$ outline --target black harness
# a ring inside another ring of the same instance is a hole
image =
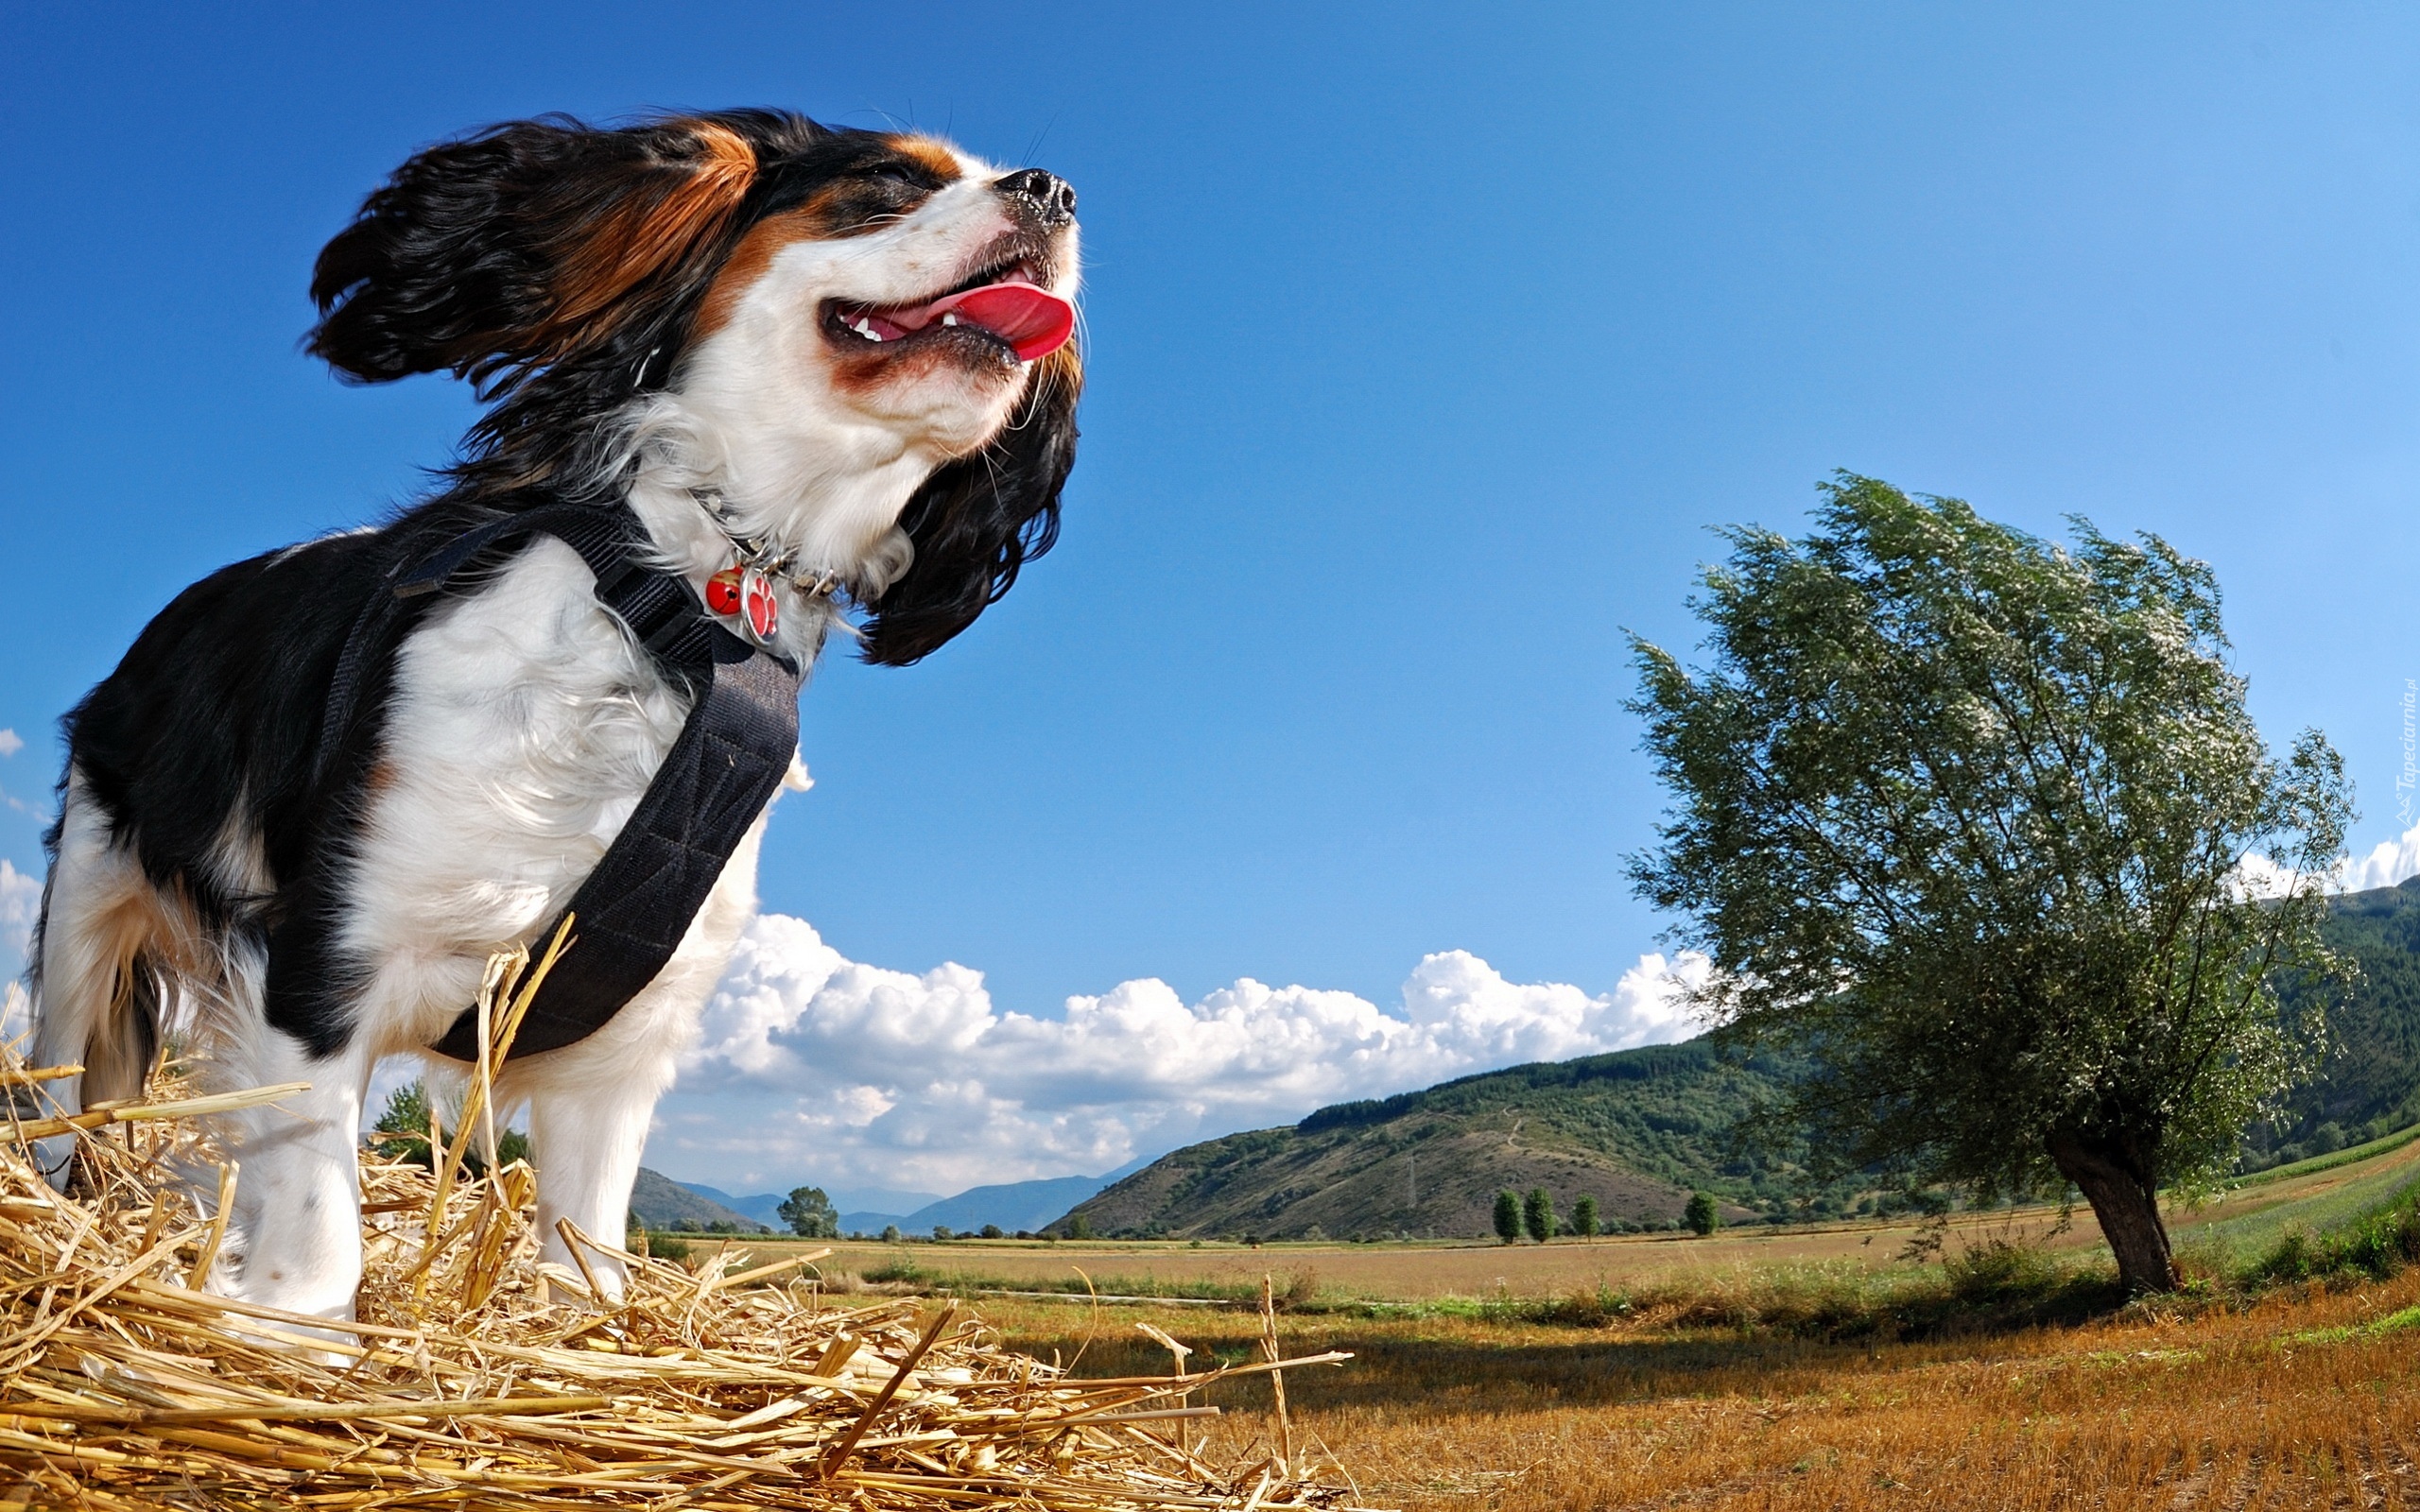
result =
[[[544,979],[510,1048],[515,1057],[575,1044],[603,1026],[665,968],[733,854],[786,773],[797,747],[801,666],[742,640],[707,613],[687,582],[648,563],[645,531],[626,506],[550,504],[506,517],[462,534],[397,574],[391,593],[367,605],[346,645],[331,693],[328,730],[335,737],[350,718],[365,656],[392,652],[392,636],[380,633],[411,599],[439,591],[463,570],[535,535],[550,535],[575,549],[595,576],[596,599],[623,623],[666,674],[693,691],[695,701],[686,722],[634,811],[570,902],[579,948],[565,952]],[[432,1049],[454,1058],[475,1062],[479,1053],[476,1010],[467,1007]],[[561,918],[538,934],[552,938]]]

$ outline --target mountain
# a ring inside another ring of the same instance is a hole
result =
[[[977,1187],[918,1210],[899,1224],[904,1232],[928,1231],[938,1224],[959,1232],[978,1230],[986,1225],[994,1225],[1009,1232],[1039,1229],[1109,1185],[1109,1177],[1074,1176]]]
[[[1293,1126],[1238,1134],[1180,1149],[1081,1203],[1051,1227],[1062,1233],[1080,1215],[1094,1233],[1285,1237],[1473,1236],[1490,1233],[1496,1192],[1545,1186],[1564,1213],[1581,1194],[1594,1195],[1606,1225],[1660,1226],[1679,1217],[1693,1189],[1723,1197],[1731,1220],[1788,1211],[1800,1193],[1795,1166],[1782,1160],[1734,1156],[1728,1132],[1738,1117],[1779,1085],[1786,1069],[1774,1059],[1724,1060],[1704,1040],[1478,1074],[1379,1101],[1350,1103],[1321,1109]],[[1815,1194],[1819,1211],[1841,1211],[1858,1194],[1853,1182]]]
[[[1110,1183],[1110,1177],[1072,1176],[972,1188],[952,1197],[938,1199],[908,1212],[849,1211],[839,1214],[840,1231],[876,1233],[892,1225],[908,1234],[927,1234],[938,1226],[959,1232],[976,1232],[989,1224],[1011,1233],[1038,1229]]]
[[[2330,948],[2359,965],[2361,979],[2330,1012],[2330,1050],[2318,1077],[2290,1093],[2279,1122],[2249,1132],[2243,1168],[2256,1169],[2327,1152],[2420,1122],[2420,877],[2394,886],[2337,897],[2322,931]]]
[[[704,1230],[718,1223],[730,1225],[744,1232],[770,1227],[687,1188],[650,1169],[641,1167],[634,1184],[629,1209],[648,1229]]]
[[[926,1234],[937,1225],[970,1233],[991,1224],[1010,1232],[1038,1229],[1143,1162],[1099,1177],[1075,1176],[975,1187],[949,1197],[885,1189],[826,1190],[838,1207],[839,1231],[876,1233],[892,1225],[908,1233]],[[763,1194],[736,1196],[701,1183],[679,1183],[689,1192],[776,1230],[784,1227],[778,1210],[786,1194]]]
[[[877,1210],[888,1212],[911,1213],[925,1205],[943,1200],[943,1194],[927,1192],[880,1188],[855,1189],[832,1187],[826,1189],[827,1194],[838,1210]]]
[[[711,1186],[693,1182],[680,1182],[684,1189],[734,1211],[769,1227],[782,1227],[777,1209],[786,1196],[781,1194],[759,1194],[736,1196]]]
[[[878,1232],[885,1224],[899,1223],[905,1228],[906,1218],[893,1216],[891,1210],[908,1214],[922,1206],[947,1200],[935,1194],[890,1189],[830,1189],[825,1193],[840,1211],[842,1232],[852,1231],[851,1219],[873,1219],[871,1230]],[[735,1196],[704,1183],[683,1182],[684,1189],[778,1230],[784,1226],[778,1211],[787,1193],[768,1193]]]
[[[856,1234],[879,1235],[887,1228],[896,1227],[904,1232],[915,1232],[912,1214],[868,1211],[841,1211],[838,1216],[838,1229],[842,1235]]]

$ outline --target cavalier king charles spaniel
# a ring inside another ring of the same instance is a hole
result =
[[[331,536],[225,567],[178,595],[64,722],[68,754],[33,969],[36,1061],[84,1070],[48,1085],[66,1109],[137,1095],[168,1033],[216,1089],[309,1082],[279,1104],[224,1116],[239,1175],[216,1290],[294,1312],[349,1320],[360,1274],[357,1138],[374,1063],[432,1045],[475,998],[492,954],[535,939],[597,865],[682,730],[692,699],[604,604],[583,557],[545,535],[413,604],[381,655],[340,669],[363,609],[429,549],[537,505],[627,505],[656,563],[703,596],[744,547],[769,564],[770,649],[805,668],[836,627],[877,664],[911,664],[964,630],[1052,541],[1076,440],[1076,195],[1049,172],[998,169],[930,136],[830,129],[791,113],[740,110],[597,129],[562,118],[510,122],[406,161],[318,258],[308,350],[359,384],[443,370],[470,381],[487,406],[437,492],[376,527]],[[527,1104],[547,1259],[569,1262],[556,1221],[617,1241],[651,1112],[752,909],[761,812],[662,972],[589,1039],[506,1063],[498,1104]],[[331,717],[340,677],[357,714]]]

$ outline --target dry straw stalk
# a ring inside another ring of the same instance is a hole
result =
[[[363,1154],[365,1275],[354,1321],[300,1316],[197,1289],[205,1270],[222,1281],[240,1245],[218,1217],[241,1176],[214,1146],[203,1114],[276,1100],[295,1089],[187,1098],[164,1082],[147,1102],[64,1118],[13,1115],[0,1137],[0,1512],[33,1507],[596,1508],[601,1507],[937,1509],[1002,1505],[1093,1512],[1160,1508],[1345,1508],[1350,1494],[1277,1456],[1215,1465],[1170,1428],[1217,1411],[1187,1396],[1236,1375],[1342,1361],[1339,1353],[1163,1377],[1084,1381],[1003,1347],[981,1323],[906,1297],[845,1308],[821,1292],[807,1256],[727,1275],[721,1254],[696,1270],[619,1251],[571,1229],[579,1273],[538,1263],[529,1168],[462,1165],[473,1130],[493,1140],[483,1076],[437,1170]],[[561,939],[534,970],[516,958],[492,972],[483,1014],[496,1064]],[[29,1160],[26,1139],[73,1132],[78,1147],[73,1194],[55,1196]],[[0,1077],[17,1108],[39,1114],[43,1074],[0,1048]],[[629,1281],[617,1297],[592,1255],[621,1262]]]

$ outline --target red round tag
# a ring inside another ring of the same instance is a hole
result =
[[[740,611],[742,569],[735,566],[718,572],[709,578],[705,588],[705,602],[711,611],[719,615],[735,615]]]

